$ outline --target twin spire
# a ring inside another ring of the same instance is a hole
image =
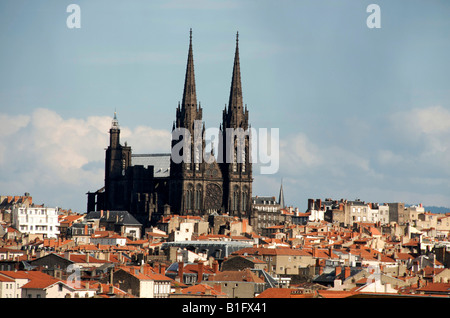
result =
[[[184,88],[182,102],[182,107],[194,106],[198,105],[197,104],[195,81],[194,64],[192,44],[192,29],[190,29],[190,38],[188,55],[186,71]],[[242,89],[240,70],[239,51],[238,43],[239,39],[239,35],[237,32],[236,37],[236,47],[234,61],[232,80],[230,92],[229,102],[228,106],[230,110],[238,108],[238,109],[243,106]]]
[[[192,106],[196,107],[197,103],[196,92],[195,82],[194,63],[193,57],[192,40],[192,29],[190,29],[190,38],[188,56],[186,72],[185,78],[185,82],[183,95],[182,104],[183,107]]]
[[[234,62],[233,69],[232,81],[230,90],[230,94],[228,107],[229,111],[235,109],[239,109],[243,106],[242,89],[240,69],[239,52],[239,35],[237,31],[236,38],[236,45]]]

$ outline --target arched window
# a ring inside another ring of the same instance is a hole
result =
[[[243,189],[241,202],[242,202],[242,210],[246,211],[248,207],[248,201],[249,199],[248,194],[248,190],[246,187]]]
[[[233,155],[232,170],[233,172],[237,172],[237,139],[238,138],[234,137],[233,148]]]
[[[202,206],[202,190],[201,185],[197,185],[197,187],[195,191],[195,204],[194,208],[197,210],[200,210]]]
[[[236,211],[239,210],[239,189],[236,185],[234,188],[233,195],[232,206],[232,210]]]
[[[193,207],[193,186],[190,184],[187,189],[185,193],[186,193],[185,199],[186,205],[186,209],[191,210]]]
[[[246,164],[247,160],[246,156],[246,152],[247,146],[246,148],[247,140],[247,136],[244,141],[244,145],[245,146],[241,147],[241,162],[242,160],[241,167],[241,172],[244,173],[245,173],[246,169]]]

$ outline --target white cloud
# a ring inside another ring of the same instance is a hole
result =
[[[63,118],[54,111],[41,108],[35,110],[32,114],[12,116],[0,113],[0,118],[3,122],[0,138],[0,173],[2,177],[0,181],[0,194],[5,195],[18,195],[27,192],[49,205],[56,205],[83,211],[86,204],[85,192],[96,190],[103,186],[105,149],[109,143],[109,130],[112,118],[106,116],[98,117],[92,116],[85,119]],[[138,150],[145,152],[155,152],[162,148],[167,142],[170,146],[170,132],[160,131],[147,127],[138,127],[132,130],[122,127],[124,137],[130,136],[131,140]]]
[[[440,106],[432,106],[424,108],[417,108],[407,111],[395,113],[390,116],[391,128],[398,141],[402,142],[403,144],[411,147],[415,151],[403,154],[398,149],[396,155],[408,158],[408,162],[412,162],[419,173],[421,169],[428,171],[432,166],[435,170],[450,176],[450,141],[450,110]]]
[[[408,125],[412,128],[416,128],[422,133],[431,135],[434,134],[446,134],[450,133],[450,110],[446,109],[441,106],[435,106],[421,109],[414,109],[409,112],[404,113],[405,121],[406,125]]]

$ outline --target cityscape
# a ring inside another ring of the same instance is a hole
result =
[[[255,313],[275,312],[273,299],[441,299],[450,297],[450,222],[449,171],[450,148],[446,137],[450,131],[448,105],[414,111],[417,117],[404,123],[403,133],[427,145],[421,154],[416,147],[392,136],[380,143],[386,148],[376,148],[369,160],[337,147],[320,149],[306,139],[294,138],[294,146],[287,151],[284,127],[266,117],[266,108],[255,105],[252,95],[270,88],[255,89],[248,79],[265,67],[254,51],[245,51],[253,42],[246,34],[248,24],[241,28],[227,30],[228,36],[219,40],[227,77],[226,87],[206,86],[198,71],[210,53],[202,53],[202,30],[191,26],[173,32],[180,33],[183,64],[174,63],[170,76],[174,90],[155,116],[138,115],[139,109],[115,106],[96,123],[97,131],[85,129],[83,134],[74,133],[85,122],[70,119],[64,127],[73,133],[63,133],[49,124],[49,135],[42,140],[41,156],[32,156],[27,152],[6,152],[12,136],[30,122],[16,114],[6,114],[15,99],[1,91],[0,117],[5,128],[0,128],[0,171],[5,179],[0,184],[0,299],[96,299],[100,298],[181,300],[177,313]],[[88,5],[82,2],[64,7],[65,32],[76,32],[88,27]],[[379,5],[364,3],[364,32],[385,32],[383,14],[389,6],[380,0]],[[16,161],[31,172],[29,186],[8,179]],[[362,121],[353,116],[348,123],[355,129],[353,137],[343,138],[343,144],[369,135]],[[127,122],[132,115],[166,128],[129,128]],[[283,108],[278,115],[293,129],[289,117],[304,111],[307,118],[313,110]],[[217,88],[221,93],[211,93],[215,102],[200,103],[202,86]],[[52,122],[53,110],[40,109],[42,126]],[[61,136],[61,146],[50,151],[45,145],[54,136]],[[162,73],[149,83],[157,92],[166,75]],[[75,134],[79,140],[76,150],[65,146]],[[294,127],[325,129],[319,122],[316,127],[296,121]],[[335,123],[336,135],[345,134],[345,123]],[[335,114],[319,108],[313,119]],[[157,148],[146,148],[138,139],[159,143]],[[36,173],[33,167],[47,167],[46,158],[54,168]],[[433,101],[445,100],[449,89],[443,90]],[[333,130],[316,133],[332,139]],[[438,8],[450,10],[450,6],[439,2]],[[29,144],[21,138],[16,140],[26,148]],[[393,172],[381,169],[383,165],[393,167]],[[208,7],[209,1],[201,1],[196,4]],[[232,11],[239,5],[230,1]],[[409,179],[404,176],[412,172],[416,175]],[[420,99],[434,93],[428,90]],[[169,37],[165,41],[174,42],[179,40]],[[74,163],[76,168],[62,169]],[[421,170],[422,161],[429,163]],[[308,137],[317,131],[308,130]],[[97,115],[102,110],[92,110]]]

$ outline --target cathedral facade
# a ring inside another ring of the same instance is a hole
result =
[[[176,109],[175,119],[172,126],[171,154],[132,154],[131,146],[120,144],[120,127],[115,113],[110,132],[110,140],[105,156],[105,186],[96,192],[88,192],[87,212],[103,210],[127,210],[145,226],[152,224],[163,214],[196,215],[200,216],[215,213],[222,213],[251,219],[252,209],[252,189],[251,138],[249,126],[249,112],[243,103],[239,53],[239,42],[237,33],[229,100],[223,112],[219,130],[218,154],[212,151],[205,153],[205,124],[202,119],[203,109],[197,101],[192,40],[192,29],[190,35],[184,88],[181,102]]]

